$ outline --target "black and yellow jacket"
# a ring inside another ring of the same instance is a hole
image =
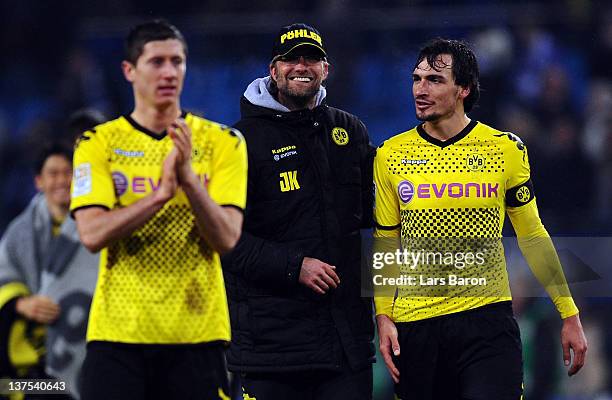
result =
[[[324,104],[325,90],[321,87],[316,108],[290,112],[274,100],[268,89],[269,77],[252,82],[241,101],[242,119],[234,126],[243,133],[247,143],[249,162],[247,203],[242,237],[233,252],[223,258],[232,329],[232,340],[228,356],[229,369],[235,371],[271,371],[339,368],[343,352],[352,368],[359,369],[369,365],[374,358],[372,308],[371,299],[361,297],[360,286],[361,242],[360,229],[372,226],[372,165],[374,153],[364,124],[355,116]],[[325,295],[319,295],[298,282],[303,257],[313,257],[335,266],[341,282],[337,289],[332,289]]]

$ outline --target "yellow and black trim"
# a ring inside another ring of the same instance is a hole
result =
[[[399,224],[392,226],[386,226],[375,223],[375,228],[379,230],[391,231],[394,230],[399,229],[401,225]]]
[[[472,120],[466,127],[457,134],[449,139],[444,141],[433,137],[428,134],[423,127],[423,124],[418,125],[416,129],[418,133],[423,139],[432,144],[443,148],[447,147],[457,142],[465,137],[475,128],[479,121]]]
[[[522,184],[510,189],[506,191],[506,203],[507,207],[518,207],[523,206],[529,203],[535,198],[535,194],[533,184],[530,178],[529,180]]]

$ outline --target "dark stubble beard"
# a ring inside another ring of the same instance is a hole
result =
[[[283,96],[293,103],[298,108],[306,108],[311,100],[316,96],[319,91],[320,87],[320,82],[316,85],[314,85],[310,88],[304,91],[299,91],[289,88],[289,81],[283,78],[283,82],[279,86],[277,82],[278,93]]]
[[[416,118],[420,121],[425,122],[429,122],[438,120],[441,116],[441,115],[434,113],[424,116],[419,116],[418,112],[416,115]]]

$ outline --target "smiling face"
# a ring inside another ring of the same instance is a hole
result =
[[[186,69],[186,58],[183,44],[178,39],[166,39],[168,40],[150,41],[144,45],[142,53],[134,64],[125,60],[122,65],[125,77],[133,86],[136,104],[141,104],[158,109],[178,104],[183,85]]]
[[[58,154],[53,154],[46,159],[39,174],[35,178],[35,183],[38,190],[44,194],[50,206],[53,207],[67,208],[70,203],[70,190],[72,174],[72,167],[71,163],[64,155]]]
[[[414,70],[413,75],[413,93],[415,101],[416,115],[418,120],[435,122],[446,119],[458,114],[463,116],[464,112],[463,101],[469,93],[469,89],[460,86],[456,84],[452,71],[452,56],[449,54],[442,54],[436,58],[434,68],[428,64],[427,59],[423,59]]]
[[[327,77],[328,73],[328,64],[321,56],[310,53],[292,54],[279,58],[270,65],[270,76],[276,83],[278,90],[278,99],[280,103],[286,106],[290,109],[311,108],[314,106],[314,99],[319,90],[322,83]]]

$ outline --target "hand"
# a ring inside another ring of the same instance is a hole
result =
[[[392,355],[399,356],[400,354],[400,348],[398,340],[398,334],[397,329],[393,321],[387,315],[379,314],[376,318],[378,329],[380,351],[382,355],[386,366],[394,382],[398,384],[400,375],[399,371],[393,362]]]
[[[46,296],[38,295],[32,295],[20,298],[16,301],[16,311],[27,319],[44,324],[49,324],[53,322],[58,318],[60,311],[60,307],[53,300]]]
[[[189,178],[193,178],[194,173],[191,166],[192,146],[192,134],[190,129],[183,118],[178,118],[168,129],[168,133],[174,144],[175,148],[178,152],[176,165],[178,181],[182,183],[187,181]]]
[[[178,186],[176,174],[176,168],[178,153],[176,148],[173,148],[164,161],[162,169],[162,173],[160,185],[155,193],[159,200],[164,203],[171,199],[175,194]]]
[[[317,259],[308,257],[304,257],[299,276],[299,282],[319,294],[324,294],[331,288],[337,288],[337,285],[341,282],[335,271],[335,267],[325,263]]]
[[[573,362],[568,371],[568,376],[571,376],[577,373],[584,365],[587,351],[587,340],[584,333],[578,314],[564,319],[561,334],[561,342],[563,350],[563,355],[565,366],[570,366],[571,357],[570,354],[570,348],[573,352]]]

